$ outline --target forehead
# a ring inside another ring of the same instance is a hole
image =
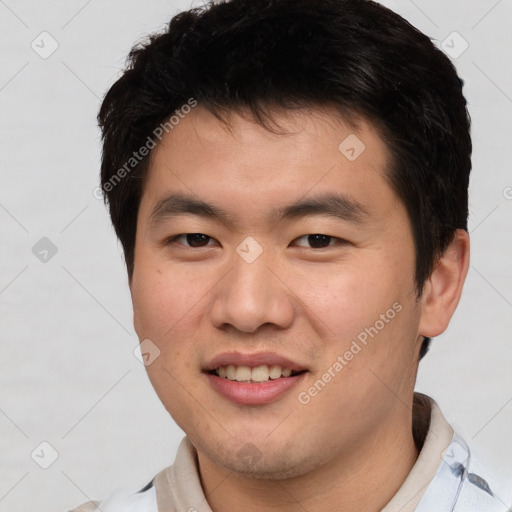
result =
[[[388,149],[374,126],[362,118],[357,119],[357,125],[350,123],[333,110],[322,108],[297,111],[277,111],[272,113],[272,119],[276,121],[276,133],[270,131],[245,114],[231,111],[225,117],[226,125],[199,104],[185,116],[165,135],[152,152],[142,202],[156,204],[167,195],[177,192],[203,199],[221,199],[224,205],[243,205],[245,212],[268,211],[270,204],[283,204],[286,198],[297,200],[304,197],[330,192],[339,192],[371,211],[373,203],[393,193],[385,179],[390,158]]]
[[[287,145],[297,147],[297,157],[302,157],[315,148],[322,151],[333,146],[343,155],[342,149],[349,149],[350,144],[342,148],[338,147],[348,136],[352,136],[351,140],[356,143],[356,154],[344,153],[353,162],[362,150],[362,146],[356,142],[356,138],[365,139],[371,153],[381,152],[383,157],[387,157],[388,150],[372,122],[356,114],[343,115],[332,107],[328,106],[306,107],[294,110],[276,107],[268,111],[268,116],[261,121],[256,120],[253,114],[244,109],[239,111],[225,110],[219,112],[221,120],[200,104],[179,118],[173,115],[175,124],[167,129],[153,153],[157,157],[167,148],[186,150],[200,143],[204,150],[215,151],[220,154],[224,150],[242,146],[248,151]],[[288,159],[293,159],[295,154],[282,155]]]

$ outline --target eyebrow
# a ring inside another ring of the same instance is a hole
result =
[[[359,202],[341,193],[329,193],[305,199],[301,199],[294,203],[272,210],[269,215],[270,220],[276,222],[296,220],[311,216],[322,215],[356,223],[362,223],[369,215],[367,209]],[[221,208],[191,196],[179,193],[174,193],[158,202],[153,209],[149,219],[150,226],[154,226],[171,218],[184,215],[194,215],[210,219],[218,220],[227,224],[232,223],[237,216],[232,214]]]

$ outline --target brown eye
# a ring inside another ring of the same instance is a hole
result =
[[[329,235],[319,234],[311,234],[309,235],[305,235],[295,240],[306,239],[307,243],[311,245],[311,248],[318,249],[325,248],[334,245],[329,242],[334,242],[341,239]],[[304,247],[304,245],[298,244],[299,246]]]
[[[202,233],[185,233],[187,234],[182,234],[171,237],[166,243],[166,245],[170,245],[176,243],[179,245],[184,245],[192,248],[205,247],[208,245],[208,241],[213,239],[210,237]],[[177,241],[180,239],[184,239],[186,242],[186,244],[180,243]]]

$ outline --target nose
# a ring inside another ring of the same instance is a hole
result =
[[[254,261],[249,263],[236,253],[232,259],[233,265],[232,270],[225,276],[216,288],[216,293],[211,310],[211,322],[216,328],[223,329],[231,327],[246,333],[255,333],[262,325],[271,324],[276,328],[283,329],[287,328],[292,324],[295,310],[293,294],[288,283],[284,272],[279,270],[278,265],[262,254]]]

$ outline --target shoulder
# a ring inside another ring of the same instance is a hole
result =
[[[152,481],[141,490],[136,490],[129,488],[124,488],[117,491],[102,500],[96,501],[89,501],[68,512],[158,512],[157,502],[155,489]]]
[[[425,395],[415,394],[415,404],[418,410],[426,411],[430,403],[430,422],[418,460],[431,463],[436,472],[423,494],[415,511],[420,512],[444,511],[459,512],[512,512],[512,489],[509,481],[504,481],[504,475],[490,474],[490,465],[475,448],[471,450],[463,438],[457,434],[444,417],[439,407],[433,399]]]
[[[512,512],[512,496],[510,493],[510,482],[506,483],[502,481],[495,475],[490,475],[488,469],[487,471],[480,466],[481,455],[473,451],[470,455],[468,447],[468,459],[465,470],[461,475],[462,482],[459,495],[453,512],[465,512],[469,510],[484,510],[487,512]],[[461,438],[457,436],[454,441],[459,443],[463,442]]]
[[[434,479],[424,495],[417,512],[429,512],[433,510],[449,510],[453,512],[473,512],[477,511],[494,512],[512,512],[509,501],[510,497],[502,494],[501,487],[497,483],[482,472],[477,460],[471,452],[465,441],[454,432],[451,442],[443,453],[442,462]]]
[[[67,512],[95,512],[101,510],[98,508],[100,502],[96,501],[89,501]]]
[[[141,489],[123,488],[103,499],[98,501],[90,501],[68,512],[156,512],[161,511],[170,512],[174,510],[196,510],[187,502],[196,503],[206,503],[207,501],[203,493],[197,466],[195,449],[187,437],[185,436],[179,445],[174,464],[159,471],[149,483]]]

